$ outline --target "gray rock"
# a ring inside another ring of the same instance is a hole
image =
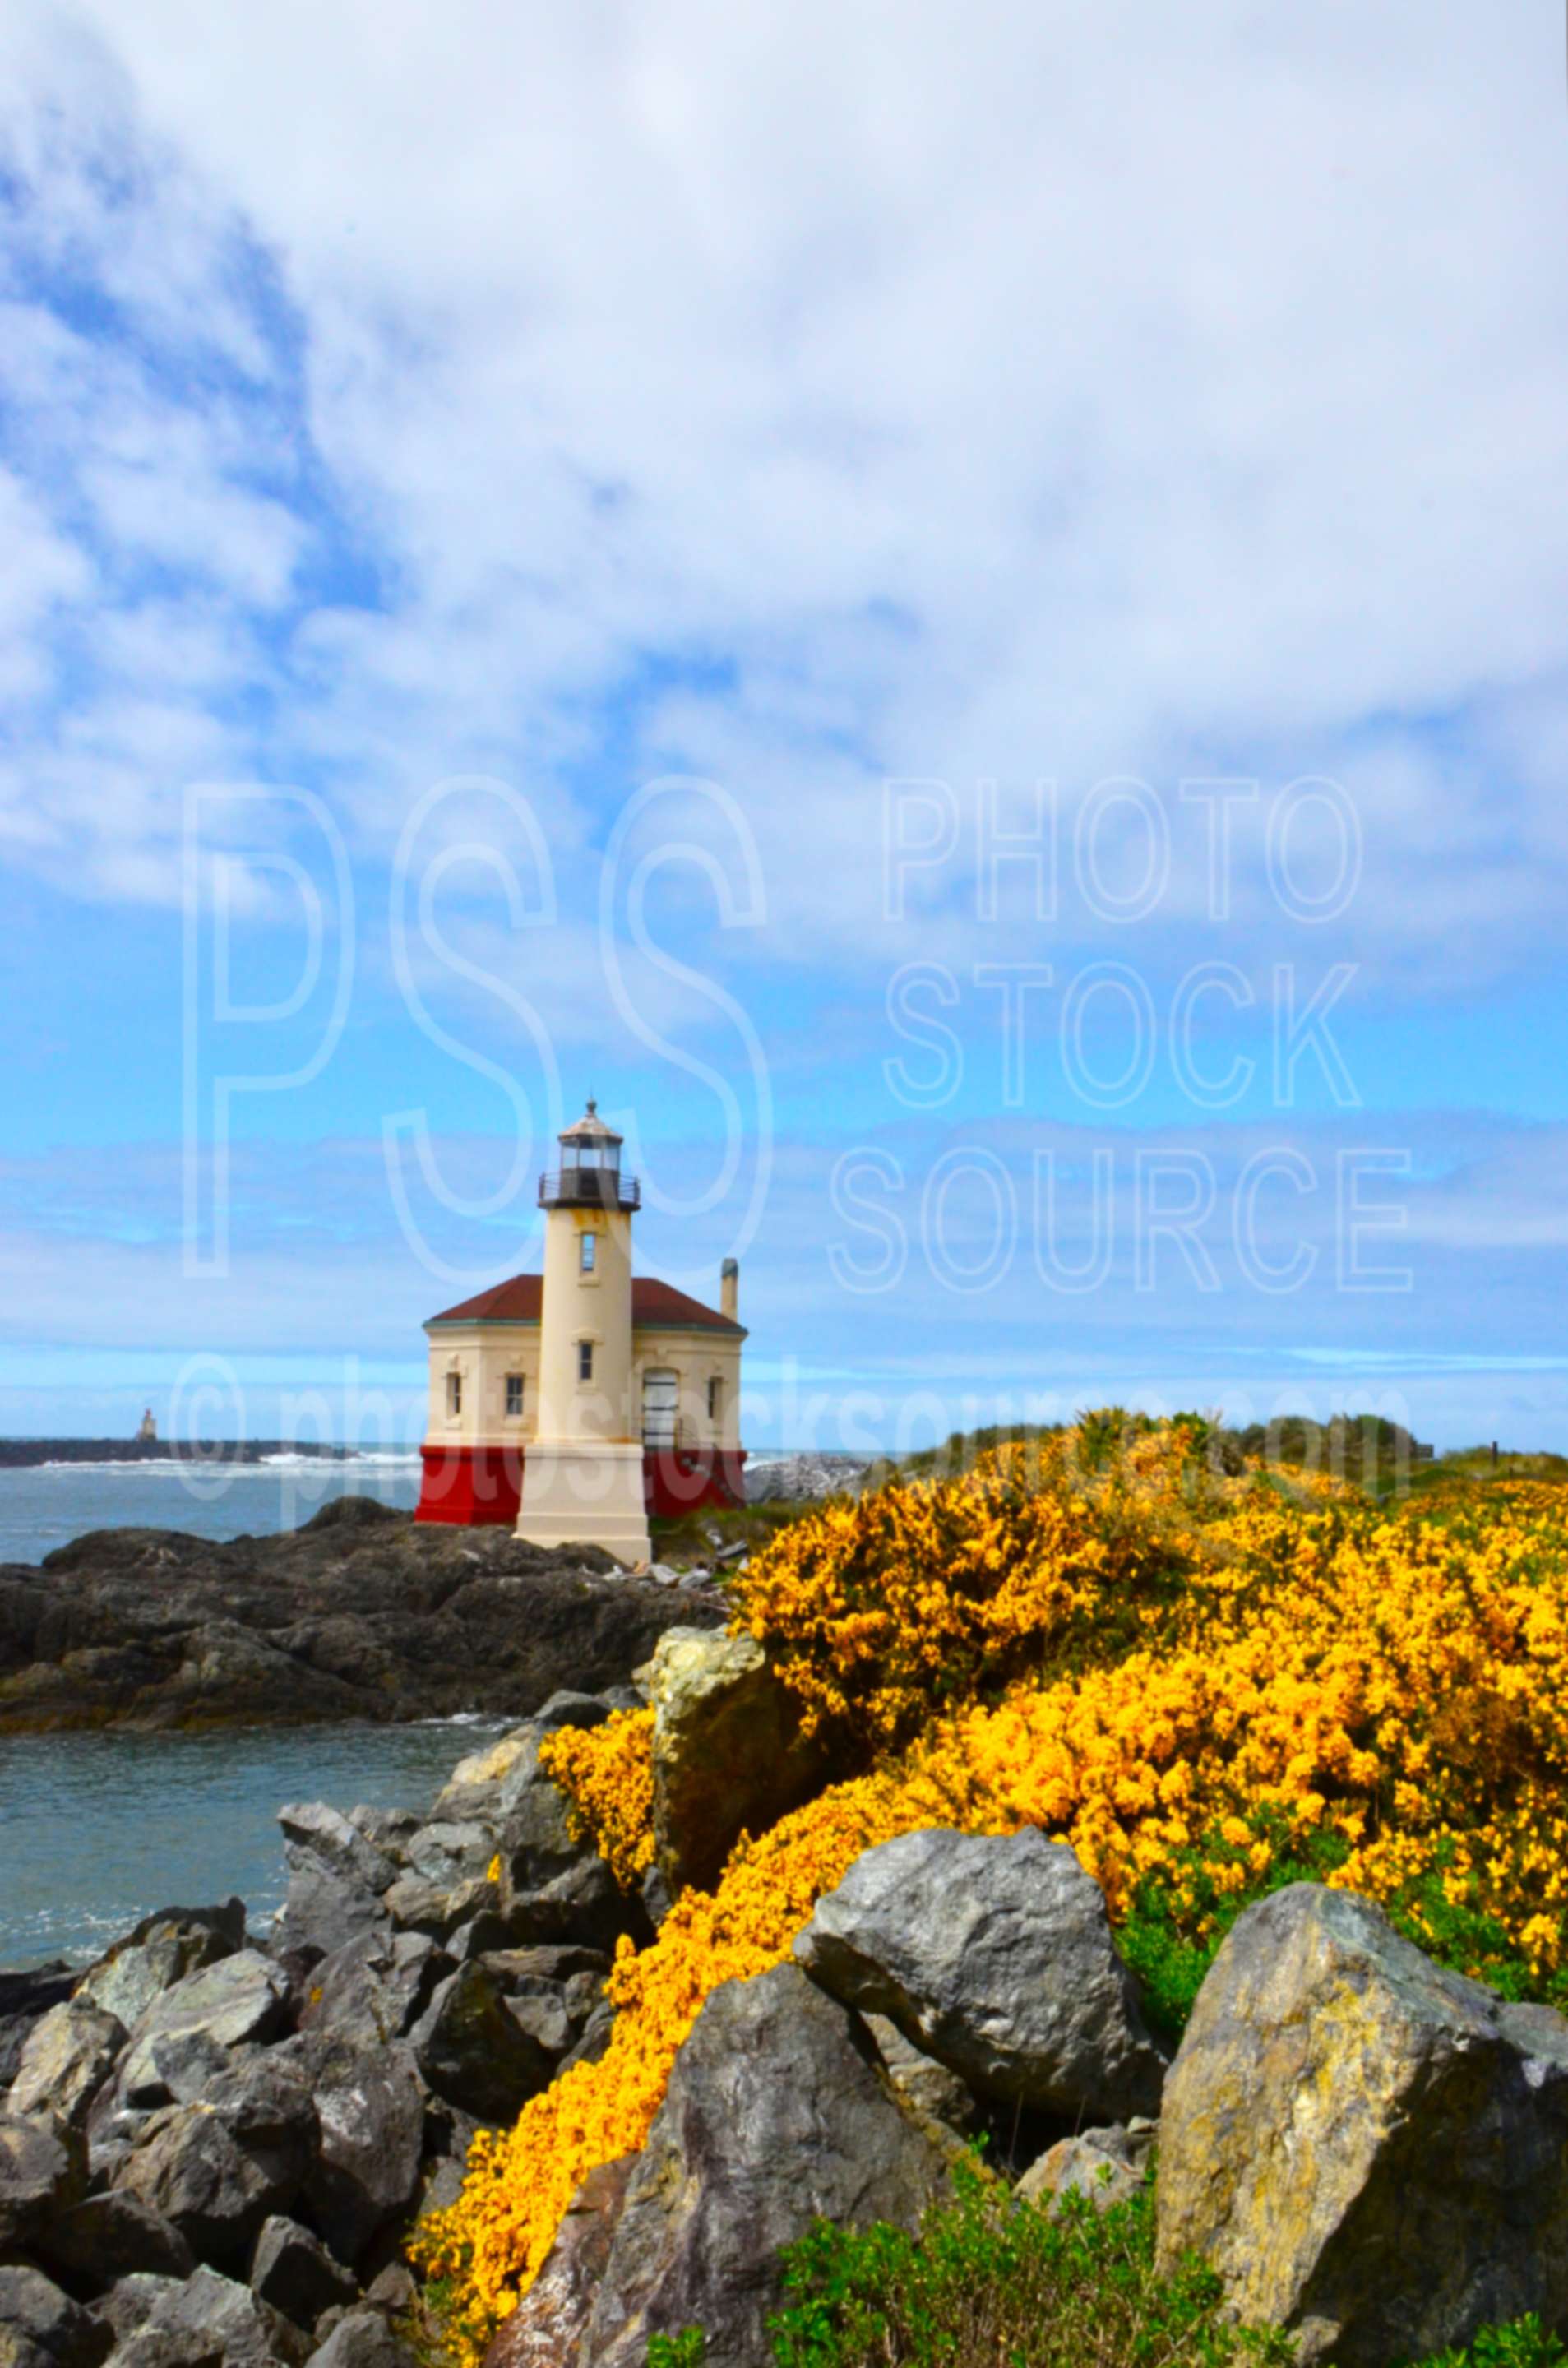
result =
[[[562,2072],[580,2063],[595,2063],[600,2060],[608,2050],[615,2021],[615,2009],[608,2000],[601,1999],[587,2019],[574,2046],[562,2059],[557,2072]]]
[[[313,2159],[318,2121],[308,2083],[276,2052],[257,2051],[231,2065],[199,2102],[171,2107],[152,2115],[131,2152],[110,2172],[116,2189],[139,2198],[179,2229],[199,2259],[223,2268],[243,2267],[266,2219],[289,2210]]]
[[[407,1869],[426,1882],[449,1890],[483,1876],[496,1853],[496,1838],[493,1827],[474,1822],[434,1822],[417,1828],[403,1844],[403,1854]]]
[[[1147,2184],[1147,2166],[1156,2125],[1142,2118],[1130,2125],[1114,2124],[1061,2140],[1037,2160],[1017,2183],[1014,2192],[1022,2200],[1052,2210],[1056,2199],[1071,2192],[1086,2196],[1096,2211],[1104,2212],[1138,2193]]]
[[[289,1805],[278,1813],[290,1880],[286,1900],[273,1935],[278,1949],[325,1957],[384,1920],[383,1896],[399,1875],[397,1861],[347,1817],[322,1803]]]
[[[483,2358],[483,2368],[562,2368],[580,2360],[590,2320],[609,2259],[613,2237],[637,2156],[627,2155],[591,2172],[573,2197],[545,2264],[517,2308],[502,2325]]]
[[[111,2190],[87,2198],[52,2218],[36,2241],[43,2260],[77,2287],[97,2293],[135,2271],[149,2272],[174,2279],[188,2278],[196,2265],[194,2253],[181,2232],[161,2214],[131,2193]]]
[[[80,1976],[60,1958],[29,1968],[0,1971],[0,2090],[7,2087],[13,2079],[23,2045],[33,2026],[42,2014],[72,1996]]]
[[[158,1995],[134,2030],[118,2082],[120,2103],[144,2107],[169,2093],[160,2064],[159,2044],[169,2040],[196,2042],[199,2047],[226,2049],[271,2038],[281,2029],[290,2005],[288,1977],[268,1957],[247,1948],[194,1972]]]
[[[364,2296],[365,2305],[388,2316],[396,2317],[404,2314],[414,2306],[418,2297],[418,2288],[410,2271],[402,2261],[392,2261],[381,2271],[367,2288]]]
[[[823,1770],[823,1748],[801,1736],[799,1702],[778,1678],[755,1638],[686,1627],[668,1630],[640,1676],[645,1680],[655,1716],[653,1749],[654,1856],[672,1896],[689,1884],[710,1889],[741,1831],[761,1831],[803,1797]]]
[[[401,1876],[384,1896],[382,1906],[395,1927],[425,1936],[444,1946],[460,1928],[496,1905],[496,1885],[483,1876],[464,1880],[452,1888],[432,1884],[410,1872]]]
[[[549,2084],[558,2059],[573,2038],[560,1999],[554,2000],[556,2024],[541,2026],[539,2000],[526,2001],[533,2014],[517,2011],[482,1960],[460,1967],[437,1987],[425,2013],[409,2036],[422,2075],[437,2094],[488,2123],[513,2120],[521,2105]],[[558,2023],[559,2045],[546,2044]]]
[[[141,2319],[122,2333],[114,2355],[115,2368],[205,2368],[205,2363],[219,2363],[224,2368],[300,2368],[311,2351],[311,2340],[247,2288],[204,2266],[174,2290],[146,2295]],[[125,2281],[151,2287],[164,2281]]]
[[[844,2002],[887,2015],[920,2050],[945,2064],[980,2095],[1065,2116],[1112,2119],[1157,2112],[1165,2061],[1143,2024],[1134,1985],[1115,1950],[1101,1893],[1069,1849],[1030,1829],[994,1839],[934,1828],[903,1836],[862,1854],[836,1890],[824,1897],[794,1946],[798,1962]]]
[[[358,1935],[316,1966],[310,1976],[300,2018],[301,2029],[331,2028],[369,2045],[403,2036],[424,2009],[437,1981],[450,1969],[449,1962],[428,1935],[417,1932],[389,1933],[381,1928]]]
[[[1167,2267],[1190,2248],[1204,2256],[1223,2281],[1228,2306],[1247,2320],[1278,2322],[1299,2338],[1301,2360],[1366,2368],[1468,2343],[1480,2325],[1536,2313],[1549,2328],[1568,2316],[1568,2023],[1546,2009],[1509,2007],[1483,1988],[1434,1965],[1364,1900],[1302,1884],[1258,1903],[1239,1918],[1204,1983],[1168,2082],[1160,2138],[1157,2258]]]
[[[250,2271],[250,2287],[263,2301],[300,2328],[312,2329],[326,2309],[352,2305],[358,2292],[353,2275],[335,2260],[317,2237],[286,2216],[269,2216],[257,2237]]]
[[[779,2301],[778,2252],[819,2215],[857,2226],[880,2219],[912,2226],[944,2186],[943,2158],[886,2093],[862,2028],[790,1965],[747,1981],[726,1982],[710,1996],[673,2068],[666,2096],[632,2169],[586,2331],[571,2361],[579,2368],[643,2368],[648,2335],[700,2324],[707,2331],[709,2368],[764,2368],[772,2356],[764,2321]]]
[[[273,2051],[305,2080],[313,2096],[320,2131],[319,2153],[307,2176],[303,2192],[312,2220],[337,2259],[356,2265],[381,2227],[408,2208],[416,2192],[423,2145],[425,2101],[413,2055],[405,2041],[368,2048],[334,2032],[302,2032]]]
[[[95,2098],[112,2070],[128,2034],[119,2020],[85,1998],[56,2005],[34,2024],[22,2049],[7,2107],[17,2115],[51,2112],[74,2125],[83,2125]]]
[[[980,2120],[975,2099],[963,2081],[945,2066],[915,2046],[888,2017],[869,2012],[863,2019],[883,2068],[899,2098],[915,2113],[939,2123],[964,2135],[972,2132]]]
[[[0,2368],[98,2368],[111,2344],[110,2332],[34,2267],[20,2265],[0,2266]]]
[[[184,2278],[148,2272],[132,2272],[121,2277],[94,2305],[94,2313],[110,2330],[120,2342],[149,2322],[161,2306],[176,2300],[185,2282]]]
[[[84,1975],[74,1996],[111,2014],[130,2031],[141,2021],[158,1996],[193,1972],[233,1954],[245,1944],[245,1912],[242,1900],[233,1897],[220,1907],[202,1908],[169,1907],[143,1918],[126,1939],[117,1943]]]
[[[378,2312],[363,2310],[351,2313],[339,2322],[324,2343],[310,2356],[309,2368],[412,2368],[412,2356],[390,2328],[385,2317]]]
[[[53,2217],[79,2201],[85,2188],[86,2158],[82,2139],[63,2123],[0,2114],[0,2256],[15,2248],[27,2248]]]

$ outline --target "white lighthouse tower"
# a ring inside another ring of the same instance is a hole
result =
[[[591,1098],[583,1117],[560,1135],[560,1169],[540,1178],[540,1203],[547,1212],[540,1337],[537,1423],[527,1452],[516,1534],[543,1546],[591,1538],[627,1561],[647,1560],[652,1551],[644,1499],[644,1446],[633,1395],[631,1218],[640,1200],[638,1181],[620,1173],[623,1139],[602,1121]]]

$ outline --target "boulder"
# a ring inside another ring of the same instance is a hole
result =
[[[1114,2124],[1061,2140],[1036,2161],[1017,2183],[1014,2193],[1022,2200],[1050,2209],[1058,2197],[1069,2192],[1085,2194],[1096,2211],[1104,2212],[1137,2194],[1147,2183],[1147,2167],[1157,2126],[1144,2118],[1127,2125]]]
[[[165,2042],[194,2042],[199,2050],[224,2050],[272,2038],[284,2024],[290,2001],[288,1977],[271,1959],[247,1948],[189,1974],[156,1997],[136,2027],[118,2082],[119,2102],[133,2108],[153,2105],[169,2094],[165,2075],[160,2068],[160,2049]]]
[[[360,2309],[343,2317],[322,2346],[310,2355],[309,2368],[413,2368],[412,2355],[389,2327],[387,2320],[380,2312]]]
[[[653,1748],[654,1856],[671,1895],[688,1885],[710,1889],[741,1831],[760,1832],[805,1795],[822,1770],[821,1748],[801,1736],[798,1702],[774,1672],[761,1645],[752,1637],[687,1627],[667,1630],[640,1677],[645,1681],[655,1717]]]
[[[0,2368],[98,2368],[112,2343],[112,2332],[58,2288],[36,2268],[18,2264],[0,2267]]]
[[[500,1788],[523,1752],[536,1749],[541,1736],[565,1726],[593,1727],[608,1717],[612,1705],[600,1696],[563,1690],[554,1692],[528,1721],[478,1753],[468,1756],[459,1763],[433,1805],[436,1819],[480,1819],[492,1824],[499,1812]]]
[[[87,2198],[52,2218],[36,2241],[41,2258],[75,2290],[96,2294],[127,2275],[140,2271],[179,2280],[189,2276],[196,2265],[195,2255],[182,2233],[160,2213],[132,2193],[111,2190]]]
[[[1165,2062],[1144,2025],[1132,1980],[1115,1950],[1102,1895],[1070,1849],[1028,1828],[1004,1839],[933,1828],[902,1836],[863,1853],[835,1890],[824,1896],[794,1944],[797,1961],[825,1988],[847,2004],[886,2015],[919,2049],[950,2067],[975,2092],[1015,2105],[1075,2119],[1157,2112]]]
[[[286,2213],[301,2188],[314,2155],[317,2118],[309,2086],[295,2066],[279,2061],[278,2052],[256,2051],[228,2067],[199,2101],[153,2112],[129,2156],[110,2171],[115,2189],[137,2197],[178,2228],[199,2258],[223,2269],[244,2264],[264,2222],[274,2214]]]
[[[497,1853],[495,1833],[491,1827],[472,1821],[437,1821],[417,1827],[403,1845],[402,1856],[408,1870],[422,1880],[449,1890],[483,1876]]]
[[[18,1970],[0,1970],[0,2090],[13,2080],[22,2047],[36,2021],[50,2009],[70,1998],[81,1975],[58,1958],[34,1967]]]
[[[464,1965],[438,1985],[426,2011],[409,2036],[419,2069],[436,2093],[488,2123],[513,2120],[523,2103],[549,2084],[558,2058],[572,2043],[563,2008],[556,2001],[560,2044],[549,2046],[554,2025],[540,2030],[539,2015],[516,2012],[483,1959]]]
[[[312,2093],[320,2129],[319,2150],[302,2191],[313,2224],[338,2260],[356,2265],[379,2230],[407,2209],[416,2192],[423,2143],[426,2101],[412,2051],[402,2040],[371,2048],[328,2030],[300,2033],[272,2052],[298,2073]]]
[[[114,2355],[115,2368],[300,2368],[312,2349],[310,2339],[248,2289],[204,2266],[182,2284],[169,2290],[162,2280],[126,2281],[144,2287],[137,2315],[123,2328]]]
[[[504,2322],[486,2352],[481,2368],[561,2368],[578,2362],[609,2258],[616,2226],[637,2156],[628,2154],[592,2171],[574,2195],[543,2267],[517,2310]]]
[[[355,1938],[384,1922],[383,1896],[399,1876],[397,1861],[349,1819],[325,1804],[290,1804],[278,1812],[289,1878],[287,1896],[272,1937],[278,1949],[326,1957]]]
[[[390,1933],[380,1928],[358,1934],[317,1965],[309,1975],[300,2019],[301,2029],[332,2029],[370,2046],[403,2036],[425,2009],[438,1980],[450,1969],[450,1962],[428,1936],[415,1931]]]
[[[93,2100],[113,2069],[128,2033],[119,2020],[85,1998],[56,2004],[34,2024],[22,2048],[8,2102],[8,2111],[20,2115],[51,2112],[77,2127],[85,2123]]]
[[[16,2248],[27,2248],[50,2221],[80,2199],[86,2183],[86,2157],[80,2136],[61,2123],[0,2113],[0,2256]]]
[[[162,1909],[142,1919],[126,1939],[117,1943],[82,1976],[74,1997],[111,2014],[129,2031],[141,2021],[157,1997],[193,1972],[232,1955],[245,1944],[245,1912],[242,1900],[233,1898],[218,1907]]]
[[[845,2225],[886,2220],[912,2226],[944,2187],[943,2157],[886,2092],[862,2027],[790,1964],[750,1980],[725,1982],[709,1997],[673,2067],[665,2098],[631,2172],[587,2327],[568,2368],[643,2368],[649,2335],[700,2325],[707,2332],[709,2368],[764,2368],[772,2357],[765,2320],[779,2301],[778,2252],[822,2215]]]
[[[1157,2258],[1168,2268],[1191,2248],[1217,2271],[1236,2316],[1282,2325],[1299,2339],[1301,2361],[1364,2368],[1467,2343],[1480,2325],[1536,2313],[1549,2328],[1568,2315],[1568,2023],[1546,2009],[1506,2006],[1489,1991],[1432,1964],[1366,1901],[1313,1885],[1296,1885],[1257,1904],[1237,1919],[1202,1987],[1167,2084],[1160,2138]]]
[[[326,2309],[353,2304],[358,2292],[352,2274],[335,2260],[319,2239],[290,2218],[274,2215],[265,2222],[257,2237],[248,2280],[254,2293],[298,2327],[312,2329]]]

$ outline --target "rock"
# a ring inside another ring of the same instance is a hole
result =
[[[516,2012],[482,1959],[464,1965],[437,1987],[426,2011],[409,2036],[420,2071],[437,2093],[486,2123],[502,2123],[514,2118],[523,2103],[549,2084],[558,2057],[572,2044],[563,2009],[557,2005],[561,2044],[552,2049],[545,2043],[550,2034],[540,2030],[538,2017]]]
[[[58,1958],[29,1969],[0,1970],[0,2089],[8,2086],[13,2079],[23,2045],[34,2024],[44,2012],[71,1997],[81,1975]]]
[[[557,2068],[557,2075],[580,2063],[594,2063],[599,2061],[608,2050],[615,2021],[615,2009],[608,2000],[601,2000],[588,2017],[575,2044],[562,2059]]]
[[[233,1897],[217,1908],[164,1908],[142,1919],[124,1941],[116,1943],[81,1979],[74,1997],[113,2015],[129,2032],[142,2020],[156,1998],[192,1973],[233,1954],[245,1944],[245,1912],[242,1900]]]
[[[169,2093],[159,2067],[159,2042],[189,2040],[219,2050],[269,2039],[282,2027],[289,2005],[288,1978],[270,1959],[247,1948],[189,1974],[156,1998],[135,2029],[118,2082],[120,2102],[132,2106],[153,2105]]]
[[[424,2009],[437,1981],[450,1969],[450,1962],[428,1936],[416,1932],[388,1933],[379,1929],[357,1935],[315,1967],[309,1976],[300,2018],[301,2029],[327,2028],[370,2045],[403,2036]]]
[[[847,2004],[886,2014],[920,2050],[944,2063],[981,2096],[1073,2118],[1157,2112],[1165,2061],[1144,2027],[1133,1982],[1115,1951],[1102,1895],[1069,1849],[1028,1828],[1006,1838],[975,1837],[938,1828],[907,1834],[863,1853],[835,1891],[824,1896],[795,1944],[796,1958],[823,1987]]]
[[[111,2072],[128,2034],[121,2021],[89,2000],[82,1998],[54,2006],[34,2024],[22,2049],[8,2101],[8,2111],[18,2115],[51,2112],[76,2126],[83,2124],[96,2095]]]
[[[266,2219],[287,2210],[299,2193],[313,2157],[318,2121],[308,2083],[277,2051],[257,2051],[230,2065],[198,2102],[170,2107],[152,2115],[131,2153],[110,2172],[115,2189],[137,2197],[178,2227],[199,2259],[224,2269],[244,2265]]]
[[[590,2172],[572,2199],[544,2265],[517,2310],[502,2325],[484,2356],[481,2368],[562,2368],[580,2360],[592,2310],[602,2284],[619,2214],[637,2156],[628,2154]]]
[[[411,1873],[402,1876],[385,1894],[382,1906],[396,1926],[444,1945],[457,1930],[480,1913],[494,1908],[497,1895],[495,1884],[483,1876],[464,1881],[452,1889],[434,1884]]]
[[[142,2286],[140,2315],[119,2329],[120,2340],[114,2354],[115,2368],[300,2368],[311,2351],[311,2340],[247,2288],[203,2265],[187,2281],[169,2291],[160,2280],[128,2280],[123,2284]]]
[[[872,1468],[869,1460],[847,1454],[805,1452],[751,1460],[744,1474],[747,1504],[778,1501],[819,1501],[833,1495],[859,1493]]]
[[[383,1896],[400,1874],[396,1861],[347,1818],[325,1804],[313,1803],[290,1805],[278,1812],[290,1883],[284,1907],[274,1931],[274,1944],[280,1949],[328,1956],[358,1936],[385,1925]]]
[[[1055,2198],[1069,2192],[1085,2194],[1096,2211],[1103,2212],[1131,2198],[1147,2183],[1147,2162],[1157,2125],[1142,2118],[1127,2126],[1115,2124],[1059,2141],[1029,2168],[1013,2192],[1023,2201],[1050,2207]]]
[[[1168,2083],[1159,2140],[1158,2259],[1167,2267],[1191,2248],[1222,2278],[1228,2306],[1246,2320],[1278,2322],[1299,2338],[1301,2360],[1364,2368],[1467,2343],[1480,2325],[1535,2313],[1551,2328],[1568,2314],[1568,2023],[1546,2009],[1506,2006],[1488,1990],[1433,1964],[1366,1901],[1316,1885],[1295,1885],[1247,1909],[1226,1940],[1201,1989]]]
[[[399,2316],[410,2310],[418,2299],[418,2289],[413,2276],[402,2261],[394,2261],[388,2264],[367,2287],[364,2297],[366,2305],[390,2316]]]
[[[42,2259],[74,2289],[97,2294],[130,2274],[142,2271],[177,2280],[188,2277],[196,2266],[195,2255],[180,2230],[134,2193],[111,2191],[89,2197],[53,2217],[36,2241]]]
[[[699,2325],[707,2330],[709,2368],[763,2368],[772,2356],[764,2320],[779,2301],[778,2248],[801,2237],[816,2215],[856,2226],[881,2219],[913,2226],[944,2184],[941,2156],[887,2095],[859,2024],[788,1964],[751,1980],[724,1983],[709,1997],[673,2067],[665,2099],[631,2170],[586,2329],[572,2368],[643,2368],[649,2334]]]
[[[319,2155],[305,2180],[304,2196],[313,2223],[337,2259],[355,2265],[382,2226],[407,2209],[417,2190],[424,2130],[424,2099],[413,2055],[405,2041],[369,2048],[328,2030],[301,2033],[272,2052],[296,2070],[312,2093],[320,2129]]]
[[[335,2260],[318,2238],[288,2217],[274,2215],[264,2223],[256,2240],[248,2280],[253,2290],[266,2303],[298,2327],[312,2329],[323,2313],[335,2305],[351,2305],[358,2292],[352,2274]]]
[[[403,1856],[409,1871],[428,1883],[449,1889],[483,1876],[497,1853],[494,1828],[472,1821],[437,1821],[416,1828],[404,1843]]]
[[[581,1547],[562,1553],[535,1548],[507,1533],[420,1525],[389,1512],[370,1522],[316,1520],[281,1536],[215,1542],[183,1533],[126,1529],[97,1532],[45,1558],[44,1568],[0,1567],[0,1733],[71,1726],[169,1726],[356,1719],[399,1721],[475,1711],[518,1721],[565,1682],[593,1690],[622,1681],[679,1611],[688,1622],[725,1615],[619,1573],[609,1557]]]
[[[896,2093],[911,2111],[963,2135],[975,2129],[979,2117],[975,2100],[962,2080],[949,2069],[915,2047],[887,2017],[869,2012],[863,2019],[883,2067]]]
[[[672,1895],[689,1884],[710,1889],[741,1831],[759,1832],[803,1797],[822,1770],[822,1749],[801,1737],[798,1704],[755,1639],[684,1627],[666,1632],[643,1672],[655,1716],[653,1749],[655,1859]]]
[[[19,2265],[0,2266],[0,2368],[97,2368],[111,2346],[112,2333],[33,2267]]]
[[[79,2200],[85,2187],[86,2157],[80,2137],[62,2123],[0,2113],[0,2256],[16,2248],[27,2248],[51,2220]]]
[[[355,2311],[341,2320],[323,2345],[310,2355],[309,2368],[412,2368],[411,2355],[392,2331],[383,2315],[374,2311]]]

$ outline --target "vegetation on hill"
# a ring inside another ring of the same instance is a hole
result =
[[[712,1893],[686,1892],[642,1953],[624,1952],[611,1979],[618,2016],[606,2055],[571,2069],[526,2108],[514,2130],[477,2140],[462,2197],[422,2238],[425,2262],[449,2283],[460,2342],[477,2343],[539,2271],[572,2193],[588,2170],[643,2143],[677,2049],[716,1985],[778,1964],[818,1898],[869,1845],[923,1826],[1005,1833],[1029,1823],[1071,1843],[1102,1886],[1123,1945],[1168,2027],[1177,2027],[1221,1935],[1244,1904],[1304,1872],[1377,1899],[1423,1948],[1516,1997],[1562,1998],[1568,1975],[1568,1526],[1553,1483],[1459,1481],[1389,1507],[1320,1468],[1256,1462],[1196,1416],[1160,1425],[1110,1409],[1059,1432],[993,1448],[954,1477],[894,1481],[858,1500],[831,1502],[783,1530],[730,1585],[734,1623],[760,1640],[826,1747],[832,1779],[813,1800],[736,1847]],[[647,1857],[650,1721],[635,1713],[593,1730],[565,1730],[547,1747],[555,1771],[629,1883]]]

